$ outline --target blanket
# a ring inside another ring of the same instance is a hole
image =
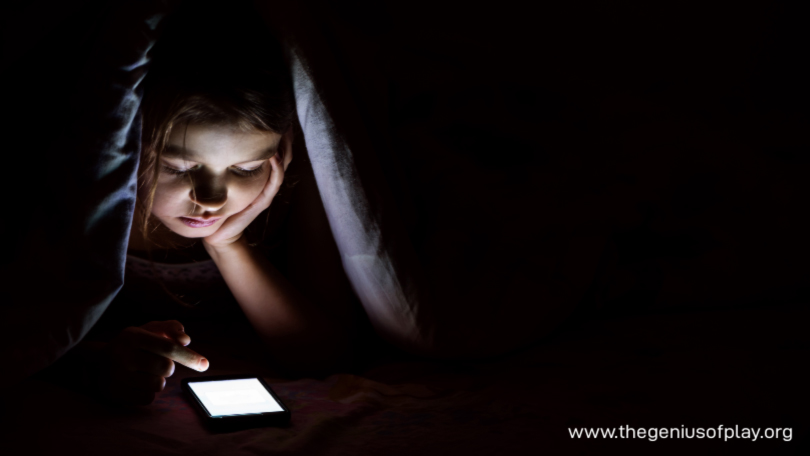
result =
[[[809,314],[804,306],[777,306],[766,309],[706,312],[698,316],[688,313],[592,321],[571,327],[555,337],[511,355],[490,360],[447,363],[411,357],[380,359],[354,372],[337,373],[326,378],[290,380],[277,376],[253,345],[240,336],[240,326],[188,325],[193,347],[211,359],[211,374],[254,373],[263,377],[292,411],[292,424],[282,428],[259,428],[219,434],[208,431],[180,388],[180,379],[201,374],[179,366],[156,401],[149,408],[113,409],[80,394],[38,379],[27,380],[8,400],[1,447],[4,454],[161,455],[189,454],[212,455],[272,455],[549,454],[583,455],[642,454],[680,455],[684,453],[726,455],[768,454],[779,455],[801,454],[808,449],[808,419],[804,411],[810,402],[805,386],[809,379],[801,361],[810,347],[804,324]],[[791,438],[745,439],[618,438],[618,428],[714,428],[721,425],[727,428],[792,428]],[[571,431],[596,428],[617,429],[615,438],[572,438]]]
[[[0,181],[15,223],[1,223],[2,239],[13,239],[2,252],[2,385],[10,392],[4,414],[7,447],[22,452],[55,452],[69,447],[87,452],[226,453],[277,452],[316,454],[447,452],[452,448],[472,454],[537,453],[597,454],[616,450],[681,454],[696,442],[640,439],[572,439],[568,430],[599,427],[747,427],[793,429],[792,441],[703,440],[698,448],[712,454],[802,454],[807,451],[803,359],[808,285],[807,150],[805,68],[795,63],[806,41],[798,5],[758,2],[671,7],[667,4],[550,4],[530,15],[515,2],[476,6],[437,2],[385,2],[370,10],[358,3],[255,4],[256,13],[285,37],[307,153],[341,263],[369,321],[397,351],[370,367],[321,379],[290,380],[211,335],[212,329],[188,327],[201,351],[211,350],[213,373],[256,372],[268,380],[294,410],[292,427],[206,435],[178,388],[180,378],[193,373],[180,370],[153,408],[117,411],[31,376],[64,354],[86,334],[121,287],[139,144],[138,87],[163,20],[177,5],[167,1],[119,2],[88,0],[2,7],[10,44],[4,48],[2,105],[9,114],[2,125],[5,138],[23,138],[49,161],[41,183],[10,178]],[[6,170],[30,169],[30,154],[7,153]],[[403,352],[454,359],[445,363],[407,356]],[[56,114],[60,122],[39,122]]]

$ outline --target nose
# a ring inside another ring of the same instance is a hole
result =
[[[224,206],[227,200],[227,195],[228,191],[226,186],[216,185],[216,181],[204,180],[199,182],[195,182],[189,193],[190,199],[196,204],[202,207],[205,211],[216,212]]]

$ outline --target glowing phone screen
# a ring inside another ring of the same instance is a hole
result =
[[[252,414],[283,411],[282,407],[256,378],[242,379],[198,382],[190,382],[188,385],[204,406],[213,417]]]

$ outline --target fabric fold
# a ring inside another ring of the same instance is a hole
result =
[[[13,366],[2,379],[2,385],[12,384],[49,365],[77,344],[97,321],[122,286],[126,251],[136,197],[137,173],[140,151],[141,120],[139,111],[141,92],[139,88],[148,64],[148,53],[157,38],[159,23],[173,9],[169,1],[123,2],[109,8],[98,32],[88,35],[73,30],[53,39],[74,39],[76,54],[71,68],[58,68],[57,71],[79,70],[76,86],[64,86],[63,91],[73,91],[69,106],[46,107],[45,118],[64,109],[66,122],[50,144],[40,149],[25,148],[27,155],[17,159],[49,164],[43,192],[20,192],[27,214],[19,220],[28,224],[25,237],[20,243],[15,256],[3,263],[2,350],[7,365]],[[80,20],[80,12],[65,21]],[[25,90],[38,90],[33,81]],[[26,184],[20,183],[15,186],[26,189]],[[82,50],[87,58],[81,63]],[[36,66],[28,71],[42,71]]]

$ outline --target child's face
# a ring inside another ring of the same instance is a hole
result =
[[[268,159],[284,148],[282,141],[288,141],[287,137],[276,133],[259,131],[243,132],[225,126],[189,125],[174,128],[169,139],[168,145],[157,165],[160,169],[152,212],[165,226],[175,233],[187,238],[201,238],[213,234],[228,217],[245,209],[260,193],[267,183],[271,167]]]

